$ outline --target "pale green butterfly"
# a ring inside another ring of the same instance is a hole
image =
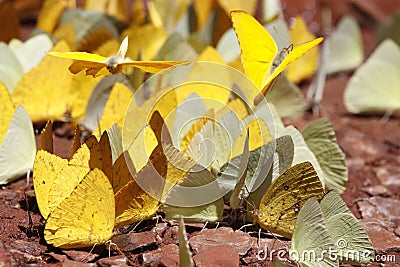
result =
[[[196,160],[201,165],[208,168],[213,172],[217,173],[223,164],[225,164],[228,160],[235,141],[239,136],[242,125],[234,112],[230,111],[215,123],[211,117],[205,124],[199,132],[194,135],[185,153],[188,156]]]
[[[347,178],[348,171],[345,162],[344,154],[337,142],[333,127],[330,121],[324,117],[313,121],[306,126],[302,132],[305,141],[310,149],[314,154],[318,161],[324,174],[325,182],[326,182],[325,186],[327,190],[335,190],[339,193],[343,193],[346,187],[348,176]]]
[[[20,104],[16,109],[6,133],[0,145],[0,184],[4,184],[16,179],[25,174],[28,174],[33,167],[36,151],[36,145],[32,122],[27,112]]]
[[[330,74],[342,71],[350,70],[355,68],[362,63],[364,56],[362,38],[361,34],[361,30],[356,20],[352,17],[348,16],[344,16],[338,23],[336,30],[325,40],[328,50],[328,56],[326,62],[326,73]]]
[[[334,241],[338,256],[340,262],[359,265],[360,264],[368,264],[374,261],[374,250],[368,235],[358,220],[348,208],[343,200],[338,193],[330,190],[323,198],[320,204],[328,229],[333,240]]]
[[[179,169],[180,175],[184,174],[183,180],[176,185],[169,191],[164,203],[163,208],[166,218],[177,220],[181,216],[187,221],[197,222],[218,221],[222,215],[224,207],[224,203],[221,195],[219,186],[214,175],[206,168],[197,163],[193,160],[184,156],[183,153],[171,145],[165,144],[163,146],[165,154],[170,163]],[[204,192],[207,192],[208,199],[204,196]]]
[[[244,185],[246,186],[246,190],[242,191],[241,199],[246,198],[248,201],[248,208],[258,207],[263,196],[266,190],[271,184],[273,178],[278,176],[291,166],[294,151],[293,142],[290,136],[282,136],[254,150],[250,151],[248,157],[244,153],[233,158],[221,168],[218,179],[219,184],[223,188],[228,188],[244,189]],[[237,195],[234,193],[225,195],[226,199],[232,198],[232,195]],[[246,176],[242,177],[240,174],[244,173],[245,168]],[[248,163],[244,166],[243,160]],[[237,181],[241,177],[241,181]],[[271,160],[272,164],[272,169],[271,166]]]
[[[175,147],[180,147],[181,142],[184,137],[189,131],[196,120],[204,116],[207,112],[207,108],[204,102],[200,96],[196,93],[190,93],[176,108],[176,114],[175,118],[171,132],[172,141]]]
[[[268,102],[273,103],[278,113],[281,118],[296,118],[302,115],[306,107],[305,99],[303,94],[298,86],[288,79],[285,73],[280,74],[271,86],[271,89],[267,91],[266,96],[265,96]]]
[[[382,114],[389,113],[400,110],[400,48],[394,41],[387,39],[377,47],[364,64],[359,67],[349,81],[345,89],[343,99],[346,108],[350,113],[359,114]]]
[[[334,241],[331,236],[326,223],[320,206],[318,202],[315,198],[310,198],[304,204],[299,213],[296,221],[289,251],[290,258],[301,266],[316,267],[323,267],[340,266],[337,258],[329,256],[328,252],[335,250]]]
[[[315,199],[314,203],[306,203],[301,210],[297,220],[292,239],[290,258],[303,266],[338,266],[338,262],[353,264],[370,264],[374,259],[374,250],[368,235],[359,222],[347,207],[345,203],[337,192],[329,191],[323,198],[319,206]],[[315,257],[311,259],[306,257],[315,252]],[[314,233],[322,238],[318,238],[312,236]],[[324,248],[325,252],[321,251],[321,247]],[[307,217],[300,214],[307,214]],[[332,241],[334,248],[331,247]],[[319,258],[324,261],[318,261]],[[327,246],[326,242],[330,243]],[[310,237],[309,233],[312,233]]]
[[[237,209],[240,207],[242,199],[242,195],[243,187],[245,183],[247,175],[247,171],[249,160],[249,153],[250,155],[249,146],[249,134],[247,131],[243,152],[240,158],[240,162],[239,166],[238,175],[239,180],[238,181],[234,188],[229,200],[231,208],[233,209]]]

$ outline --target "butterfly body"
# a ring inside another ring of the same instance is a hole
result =
[[[116,73],[115,69],[116,71],[117,69],[119,64],[123,61],[123,56],[122,58],[120,54],[117,54],[108,58],[107,59],[105,63],[106,65],[107,70],[111,73]]]
[[[273,61],[272,66],[270,72],[271,75],[277,67],[283,62],[286,57],[293,49],[293,44],[292,44],[287,47],[283,48],[275,57]]]

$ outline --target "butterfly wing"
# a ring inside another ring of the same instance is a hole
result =
[[[322,211],[328,228],[338,251],[339,259],[343,262],[357,265],[361,264],[364,265],[372,263],[374,260],[374,250],[368,235],[360,223],[350,211],[343,200],[338,193],[331,191],[322,198],[321,205]]]
[[[163,148],[161,145],[157,145],[150,156],[149,160],[146,165],[142,168],[132,177],[130,172],[126,173],[126,168],[129,167],[125,164],[120,170],[125,172],[130,178],[118,177],[124,172],[114,172],[115,176],[115,181],[113,181],[115,186],[114,191],[118,190],[115,195],[115,223],[116,227],[121,227],[125,225],[147,219],[153,215],[158,210],[163,194],[165,183],[165,178],[167,174],[167,159],[164,154]],[[123,185],[124,181],[129,181]],[[119,157],[124,157],[123,154]]]
[[[310,162],[303,162],[291,167],[276,179],[267,190],[262,199],[260,205],[258,218],[258,222],[262,228],[279,234],[288,238],[292,236],[296,218],[301,208],[308,198],[314,197],[319,200],[323,197],[324,193],[323,186]]]
[[[0,144],[2,143],[4,136],[5,136],[8,129],[12,120],[15,110],[14,104],[8,91],[6,86],[2,83],[0,81],[0,100],[2,104],[1,103],[0,110],[2,116],[0,116]]]
[[[293,61],[288,67],[287,65],[286,73],[290,80],[297,84],[301,81],[308,78],[314,74],[318,66],[319,50],[317,49],[312,49],[306,54],[297,60]],[[295,23],[290,30],[291,42],[297,46],[297,44],[302,44],[316,38],[315,35],[308,30],[307,25],[303,18],[300,16],[296,16]]]
[[[152,73],[156,73],[168,68],[173,67],[178,65],[187,64],[190,62],[186,61],[137,61],[127,60],[123,62],[118,65],[125,66],[129,66],[141,69],[147,72]]]
[[[58,57],[63,58],[81,61],[84,61],[98,63],[106,63],[104,62],[108,59],[107,58],[99,55],[85,52],[48,52],[47,54]]]
[[[113,191],[108,179],[103,172],[98,169],[93,169],[86,175],[69,196],[62,201],[54,210],[50,215],[45,226],[44,235],[47,242],[57,247],[66,248],[88,247],[97,244],[103,244],[111,238],[114,226],[115,212],[114,196]]]
[[[312,122],[304,129],[302,133],[307,144],[307,145],[314,154],[323,172],[326,185],[324,186],[329,190],[335,190],[341,194],[346,188],[348,171],[345,162],[344,154],[337,142],[334,130],[332,125],[328,119],[319,119]]]
[[[334,251],[334,243],[331,237],[319,204],[315,198],[310,198],[305,202],[298,215],[295,226],[289,252],[290,258],[300,264],[300,266],[316,267],[323,266],[321,267],[339,266],[338,261],[331,257],[329,257],[328,251]]]
[[[400,60],[400,48],[394,41],[387,39],[380,44],[363,65],[359,67],[349,81],[344,92],[343,98],[346,109],[353,114],[367,113],[371,114],[383,114],[388,111],[400,110],[400,70],[399,66]]]
[[[265,81],[262,86],[262,92],[264,95],[271,85],[273,81],[289,64],[295,60],[300,57],[311,49],[318,45],[319,43],[323,41],[323,37],[321,37],[300,45],[295,46],[292,51],[289,52],[283,60],[274,70],[264,81]]]
[[[33,177],[33,181],[36,198],[40,212],[46,220],[50,213],[52,211],[49,206],[49,193],[53,184],[59,173],[62,169],[68,165],[68,161],[48,152],[44,150],[39,150],[36,155],[34,163]]]
[[[120,46],[118,53],[119,54],[124,58],[126,55],[126,53],[128,49],[128,36],[126,36],[123,40]]]
[[[77,61],[72,63],[69,67],[69,71],[74,74],[76,74],[82,71],[82,70],[86,70],[86,75],[90,75],[94,77],[97,77],[103,75],[108,75],[109,71],[104,67],[108,66],[104,63],[102,63],[87,61]]]
[[[355,18],[348,16],[344,16],[339,22],[335,32],[327,39],[329,52],[328,57],[326,63],[326,72],[329,74],[337,72],[342,71],[350,70],[355,68],[362,63],[364,56],[363,44],[360,26],[358,24]]]
[[[141,187],[141,183],[137,183],[135,179],[130,176],[129,175],[130,181],[126,184],[115,194],[116,212],[115,223],[116,227],[120,227],[143,220],[147,219],[154,215],[158,209],[160,204],[159,199],[155,198],[147,192]],[[159,175],[152,165],[148,164],[137,173],[135,177],[139,177],[139,179],[153,179]]]
[[[27,111],[23,107],[19,105],[16,109],[0,147],[0,184],[4,184],[16,179],[27,173],[32,169],[36,152],[36,145],[32,123]]]
[[[278,52],[278,48],[273,38],[255,18],[243,11],[236,10],[231,12],[231,18],[241,49],[241,58],[243,66],[245,70],[245,74],[261,89],[268,76],[270,75],[270,71],[275,57]]]
[[[98,76],[109,72],[105,69],[103,72],[99,73],[101,70],[107,66],[105,62],[106,62],[107,58],[99,55],[85,52],[48,52],[48,54],[54,56],[62,58],[71,59],[76,61],[70,65],[69,69],[71,73],[76,74],[83,70],[86,70],[86,75],[91,75],[94,77]]]

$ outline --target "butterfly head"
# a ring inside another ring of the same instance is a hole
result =
[[[107,58],[106,62],[105,62],[107,70],[111,73],[117,73],[119,65],[124,59],[120,54],[117,54],[112,56],[108,58]]]

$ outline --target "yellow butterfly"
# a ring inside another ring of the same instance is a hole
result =
[[[257,221],[261,227],[288,238],[292,236],[297,216],[302,206],[309,198],[314,197],[318,200],[321,200],[324,195],[324,190],[322,184],[310,162],[304,162],[293,166],[280,175],[268,188],[261,200],[257,216]]]
[[[111,149],[107,134],[105,132],[99,142],[94,136],[90,136],[73,154],[69,161],[48,152],[52,150],[51,126],[49,122],[41,136],[41,140],[45,140],[37,154],[35,160],[33,177],[35,192],[40,212],[46,220],[44,235],[47,242],[57,247],[67,248],[86,247],[104,243],[110,239],[114,233],[113,229],[118,227],[149,218],[156,212],[160,204],[159,200],[152,197],[137,184],[136,180],[147,179],[154,176],[156,171],[165,178],[166,160],[160,145],[151,156],[146,168],[136,173],[135,169],[127,165],[131,164],[130,159],[127,153],[122,153],[112,166],[111,159]]]
[[[231,18],[241,49],[241,58],[243,66],[245,70],[245,74],[254,82],[264,95],[267,91],[276,77],[292,62],[317,45],[324,39],[322,38],[317,38],[309,42],[299,45],[286,48],[279,52],[278,47],[273,38],[255,18],[243,11],[237,10],[231,12]]]
[[[83,70],[86,70],[86,75],[91,75],[94,77],[101,75],[115,74],[121,72],[124,66],[129,66],[138,68],[151,73],[155,73],[170,67],[181,64],[185,64],[189,62],[161,61],[134,61],[125,57],[128,47],[128,37],[125,37],[120,46],[118,53],[107,58],[103,56],[95,54],[84,52],[49,52],[49,54],[53,56],[75,60],[75,62],[70,65],[69,69],[71,73],[76,74]]]

